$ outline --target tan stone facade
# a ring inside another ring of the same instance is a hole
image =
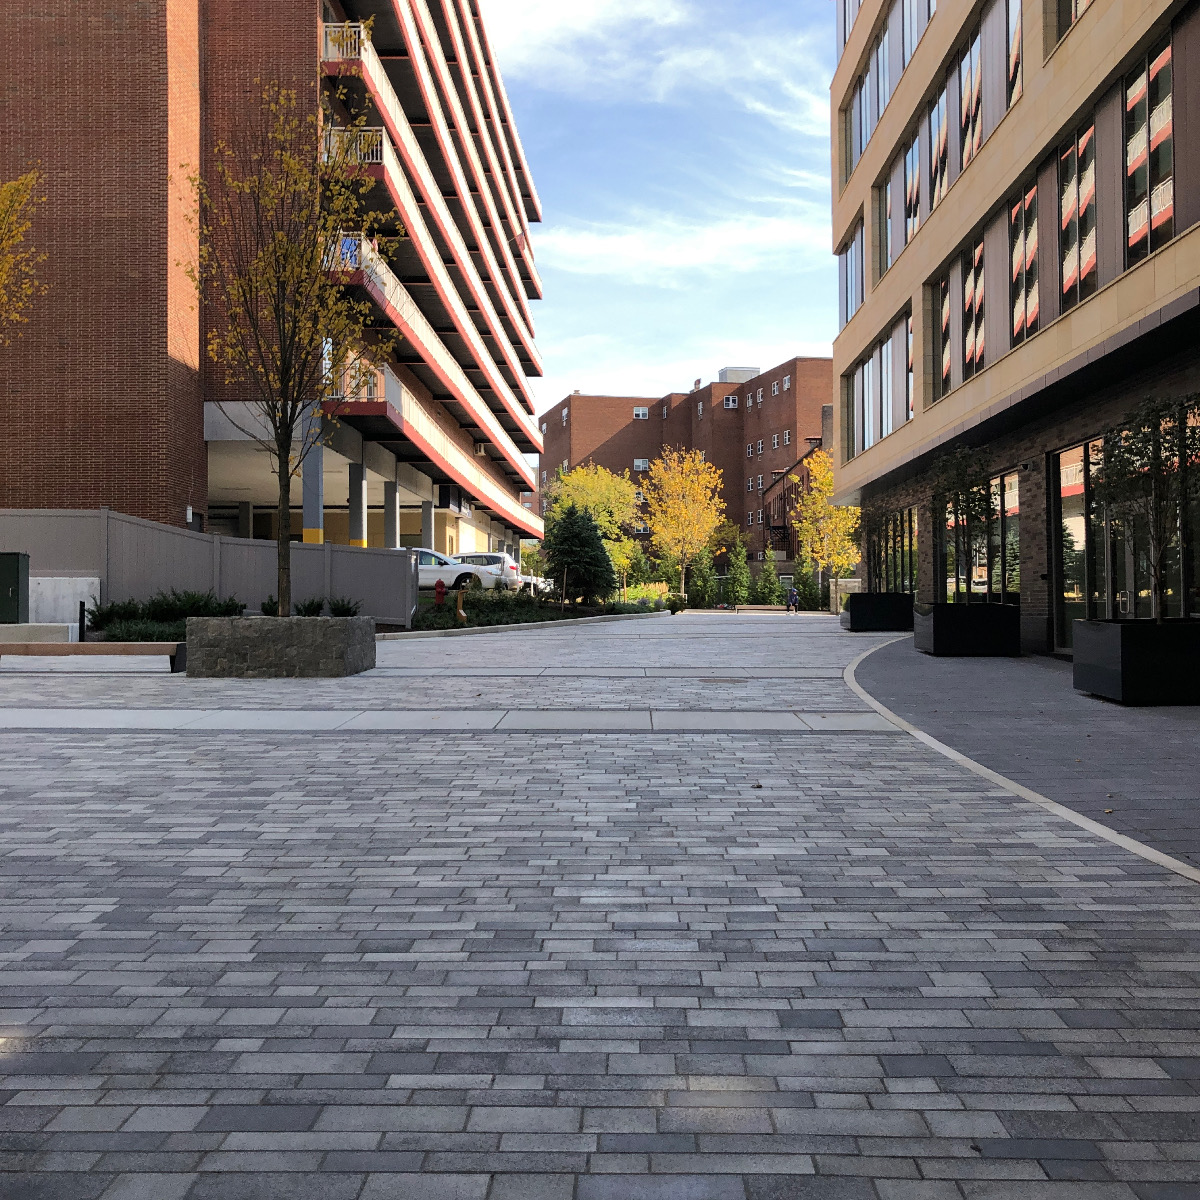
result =
[[[926,601],[942,597],[946,571],[945,520],[931,511],[932,467],[947,448],[964,444],[981,449],[997,478],[1015,474],[1019,482],[1020,600],[1027,649],[1068,649],[1071,588],[1058,531],[1067,517],[1059,454],[1094,437],[1143,396],[1197,387],[1196,331],[1200,328],[1200,18],[1196,4],[988,0],[983,5],[941,0],[931,17],[920,0],[865,0],[847,32],[833,82],[835,249],[839,251],[841,329],[833,350],[838,498],[885,513],[915,507],[921,515],[919,592]],[[1177,589],[1185,604],[1199,601],[1185,562]]]

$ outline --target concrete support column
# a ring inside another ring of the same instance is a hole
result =
[[[364,464],[351,462],[349,466],[349,542],[352,547],[367,547],[367,483],[366,470]]]
[[[386,548],[395,549],[399,548],[400,542],[400,519],[399,490],[395,481],[384,481],[384,543]]]
[[[428,549],[432,549],[434,545],[434,507],[432,501],[424,501],[421,506],[421,546]]]
[[[311,448],[302,465],[303,527],[303,543],[308,544],[324,544],[324,499],[323,446],[319,443]]]

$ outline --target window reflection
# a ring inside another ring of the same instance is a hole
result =
[[[911,507],[884,515],[868,533],[866,545],[867,590],[874,592],[899,592],[916,594],[918,581],[918,535],[917,510]]]
[[[1012,472],[994,477],[985,485],[951,499],[945,505],[941,555],[946,602],[1020,604],[1020,511],[1018,474]]]

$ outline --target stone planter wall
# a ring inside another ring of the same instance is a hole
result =
[[[1200,620],[1171,620],[1160,624],[1146,620],[1073,622],[1073,682],[1075,689],[1128,705],[1200,705]]]
[[[196,678],[284,678],[343,677],[369,670],[376,665],[375,621],[369,617],[337,618],[190,618],[187,622],[187,674]]]
[[[1021,652],[1020,609],[1016,605],[938,603],[930,605],[919,604],[914,607],[914,643],[917,650],[936,656],[977,657],[1019,656]]]

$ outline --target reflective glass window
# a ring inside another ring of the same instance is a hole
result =
[[[1133,265],[1168,241],[1174,234],[1172,48],[1169,38],[1152,49],[1147,57],[1126,77],[1125,92],[1126,201],[1127,264]]]
[[[964,379],[968,379],[985,366],[984,294],[984,245],[981,237],[964,255],[962,264],[964,285],[963,348]]]
[[[1012,344],[1016,345],[1037,331],[1039,319],[1037,214],[1037,186],[1033,182],[1010,201],[1010,298],[1012,319],[1011,328]]]
[[[1008,14],[1007,33],[1007,106],[1011,108],[1021,96],[1023,88],[1022,73],[1022,0],[1007,0]]]

